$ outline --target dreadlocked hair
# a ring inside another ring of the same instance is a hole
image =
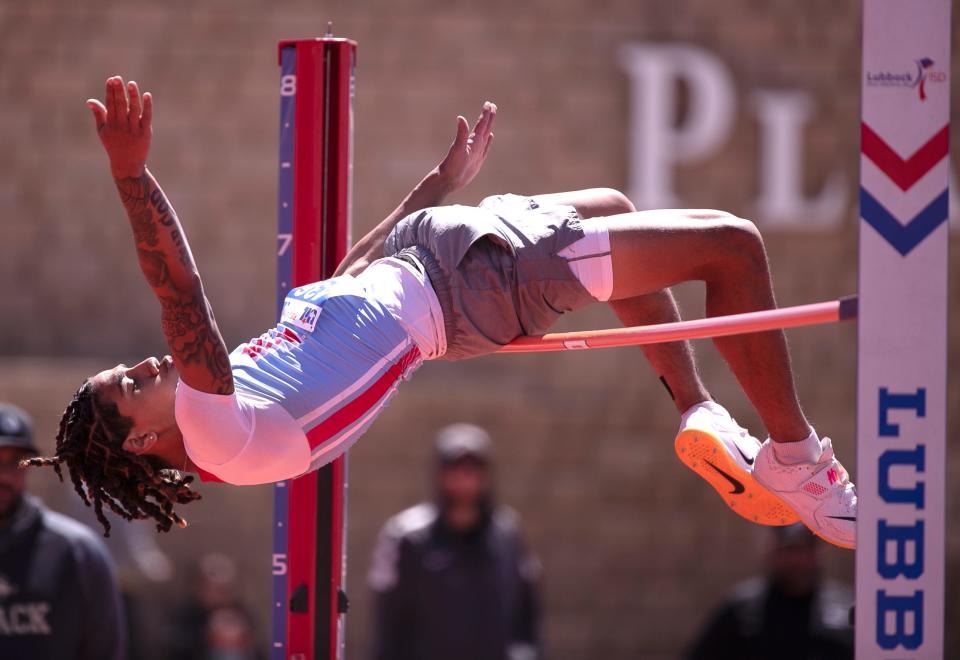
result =
[[[79,388],[65,410],[60,421],[54,456],[30,458],[21,462],[21,466],[52,466],[62,483],[61,463],[67,465],[74,488],[86,505],[94,508],[97,518],[104,527],[104,536],[109,536],[111,526],[103,511],[104,505],[126,520],[153,518],[159,533],[169,531],[173,524],[183,527],[188,523],[174,511],[174,504],[185,504],[201,498],[200,494],[189,488],[194,477],[167,468],[155,457],[139,456],[122,449],[122,444],[133,425],[133,419],[122,416],[115,404],[99,402],[90,382],[86,381]]]

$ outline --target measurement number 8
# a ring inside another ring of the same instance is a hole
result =
[[[280,95],[283,96],[293,96],[296,92],[296,75],[290,74],[281,76]]]

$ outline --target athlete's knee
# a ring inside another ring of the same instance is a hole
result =
[[[765,246],[760,232],[752,221],[726,213],[722,220],[721,229],[721,245],[730,259],[748,268],[758,268],[765,269],[767,264]]]
[[[610,215],[635,212],[636,208],[632,202],[622,191],[612,188],[598,188],[596,190],[598,195],[602,196],[604,203],[611,211]]]
[[[604,191],[610,201],[610,205],[618,209],[620,213],[625,213],[636,212],[636,208],[632,201],[628,198],[626,194],[619,190],[611,188],[605,188]]]

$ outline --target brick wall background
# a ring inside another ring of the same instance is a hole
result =
[[[719,207],[750,217],[757,190],[758,126],[747,108],[747,93],[756,87],[806,89],[816,98],[815,124],[805,133],[805,186],[818,191],[830,172],[841,172],[851,186],[848,222],[825,233],[769,233],[767,239],[781,305],[833,298],[855,290],[859,24],[857,1],[628,0],[387,2],[269,3],[260,1],[142,2],[15,0],[0,5],[0,223],[0,398],[15,401],[35,414],[40,444],[50,448],[59,414],[72,389],[91,371],[164,351],[154,303],[136,268],[126,222],[83,100],[101,94],[103,79],[117,73],[136,79],[156,96],[156,130],[151,165],[184,222],[227,343],[233,346],[272,323],[277,97],[276,40],[323,34],[327,20],[360,43],[355,162],[355,236],[375,224],[443,153],[459,112],[471,117],[485,98],[499,103],[497,140],[485,170],[456,201],[470,203],[495,192],[546,192],[602,185],[624,187],[627,174],[627,80],[618,63],[618,48],[635,41],[692,43],[718,55],[733,71],[741,106],[731,139],[708,161],[677,169],[676,190],[692,206]],[[362,657],[367,646],[369,601],[363,581],[374,536],[386,517],[428,494],[429,435],[442,424],[462,420],[485,424],[496,437],[500,496],[524,515],[529,540],[545,565],[547,639],[554,658],[676,658],[712,606],[733,583],[759,570],[766,533],[736,517],[671,455],[676,421],[667,397],[637,353],[621,350],[589,354],[493,357],[467,363],[426,365],[351,454],[349,657]],[[238,559],[265,636],[268,624],[270,488],[210,487],[188,514],[193,526],[160,541],[182,563],[210,548],[228,551]],[[800,392],[811,417],[853,469],[855,329],[840,326],[790,332]],[[706,381],[718,398],[759,434],[760,425],[710,344],[698,345]],[[953,523],[948,530],[951,621],[958,616],[960,533]],[[563,321],[563,328],[612,326],[613,315],[599,306]],[[852,555],[824,547],[830,574],[852,582]],[[949,456],[948,521],[957,521],[960,458]],[[48,475],[36,474],[34,488],[56,506],[70,495]],[[702,315],[702,288],[689,284],[679,291],[686,316]],[[950,430],[960,431],[957,382],[951,380]],[[951,367],[958,361],[957,310],[953,311]],[[163,604],[175,596],[170,588],[152,594]],[[960,650],[959,633],[948,628],[953,650]]]

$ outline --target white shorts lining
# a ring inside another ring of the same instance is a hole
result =
[[[596,300],[604,302],[609,300],[613,291],[613,272],[609,232],[602,220],[584,219],[581,223],[585,236],[558,252],[558,256],[564,257],[577,279]]]

